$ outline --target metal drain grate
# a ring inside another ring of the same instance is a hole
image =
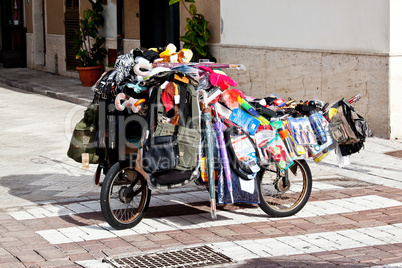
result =
[[[208,265],[214,265],[227,263],[231,263],[232,259],[220,253],[213,251],[209,246],[200,246],[202,247],[185,248],[185,249],[160,252],[146,254],[137,256],[111,259],[107,258],[105,261],[117,268],[132,268],[136,267],[145,268],[158,268],[163,267],[168,268],[191,267],[200,267]]]

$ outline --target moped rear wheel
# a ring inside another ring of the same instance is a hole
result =
[[[124,229],[131,228],[138,224],[145,215],[150,202],[151,192],[147,185],[147,181],[141,174],[134,170],[134,167],[130,167],[129,161],[123,161],[114,164],[107,173],[102,185],[100,199],[102,214],[109,225],[116,229]]]
[[[259,205],[262,210],[272,217],[285,217],[294,215],[304,207],[310,197],[312,186],[312,178],[310,168],[305,160],[295,160],[293,165],[283,172],[278,168],[276,164],[271,164],[265,169],[259,172],[257,176],[257,180],[259,191],[260,203]]]

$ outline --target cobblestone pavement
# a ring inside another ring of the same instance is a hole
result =
[[[319,165],[309,162],[313,175],[313,192],[307,205],[295,216],[284,218],[270,218],[256,205],[227,205],[218,207],[218,220],[210,220],[208,194],[203,187],[191,185],[184,189],[153,192],[147,215],[140,224],[131,229],[117,231],[108,226],[100,213],[99,196],[100,188],[92,185],[94,169],[82,170],[79,164],[67,158],[66,153],[72,129],[81,116],[85,107],[0,85],[2,100],[0,104],[1,139],[0,194],[0,267],[111,267],[101,261],[106,257],[136,256],[149,253],[204,245],[231,258],[232,262],[217,267],[402,267],[402,159],[384,154],[388,152],[402,150],[402,143],[372,138],[368,140],[364,151],[351,157],[352,165],[339,170],[335,155],[330,155]]]

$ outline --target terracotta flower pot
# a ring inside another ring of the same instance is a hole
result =
[[[85,87],[89,87],[93,86],[96,82],[101,76],[102,74],[103,66],[101,65],[97,66],[89,67],[76,67],[77,71],[79,71],[79,76],[83,86]]]

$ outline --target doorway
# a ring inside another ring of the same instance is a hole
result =
[[[169,6],[169,1],[163,0],[140,0],[140,35],[141,47],[147,48],[154,47],[163,47],[172,42],[178,49],[180,48],[179,33],[180,30],[179,5],[177,4]]]
[[[66,56],[65,54],[66,62],[66,70],[75,70],[79,63],[75,56],[77,52],[73,50],[74,44],[75,30],[80,27],[79,22],[79,0],[66,0],[65,3],[65,46]]]
[[[16,67],[26,67],[26,29],[24,26],[24,0],[0,0],[0,19],[1,53],[2,57],[0,58],[3,62],[3,66],[7,68]]]

